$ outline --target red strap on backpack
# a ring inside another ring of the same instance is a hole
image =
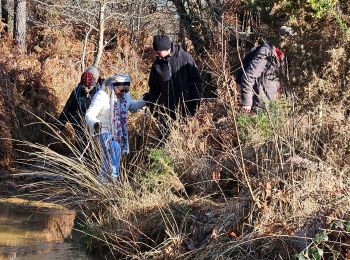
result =
[[[284,55],[284,54],[281,50],[276,47],[275,46],[275,50],[278,61],[281,61]]]

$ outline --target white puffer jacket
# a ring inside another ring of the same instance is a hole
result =
[[[113,92],[111,97],[103,90],[99,90],[95,95],[85,115],[86,122],[89,127],[91,133],[95,132],[94,131],[94,125],[96,122],[100,122],[102,127],[102,133],[108,132],[110,133],[112,128],[111,123],[111,119],[113,107],[111,107],[111,98],[113,98]],[[128,111],[135,112],[145,106],[145,102],[143,99],[137,100],[132,99],[129,93],[123,94],[126,95]],[[116,102],[120,102],[120,98],[116,98]]]

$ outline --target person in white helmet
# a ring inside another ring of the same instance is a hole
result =
[[[120,157],[129,152],[128,133],[128,111],[135,112],[145,106],[145,102],[143,99],[137,100],[132,99],[129,93],[131,78],[129,74],[115,74],[105,80],[103,84],[104,88],[96,93],[91,104],[86,113],[85,118],[87,125],[89,126],[90,132],[99,136],[99,140],[102,147],[103,157],[103,162],[101,172],[102,176],[101,177],[105,179],[106,176],[119,177],[119,171]]]

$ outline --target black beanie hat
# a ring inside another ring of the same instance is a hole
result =
[[[171,47],[171,42],[168,36],[166,35],[155,35],[153,38],[153,49],[156,51],[160,51],[169,50]]]

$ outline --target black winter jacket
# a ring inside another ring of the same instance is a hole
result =
[[[82,120],[83,120],[86,112],[89,107],[95,93],[99,90],[99,86],[95,85],[93,89],[87,94],[84,87],[80,82],[77,87],[72,91],[64,107],[62,112],[57,120],[61,123],[60,128],[63,128],[65,124],[69,121],[73,126],[75,130],[81,131],[82,124]]]
[[[172,44],[171,51],[171,55],[165,58],[157,58],[152,66],[149,79],[149,86],[150,88],[147,99],[151,102],[167,108],[164,110],[174,118],[176,110],[180,104],[180,109],[187,109],[191,115],[194,115],[202,97],[202,79],[194,60],[191,55],[183,50],[180,46]]]

